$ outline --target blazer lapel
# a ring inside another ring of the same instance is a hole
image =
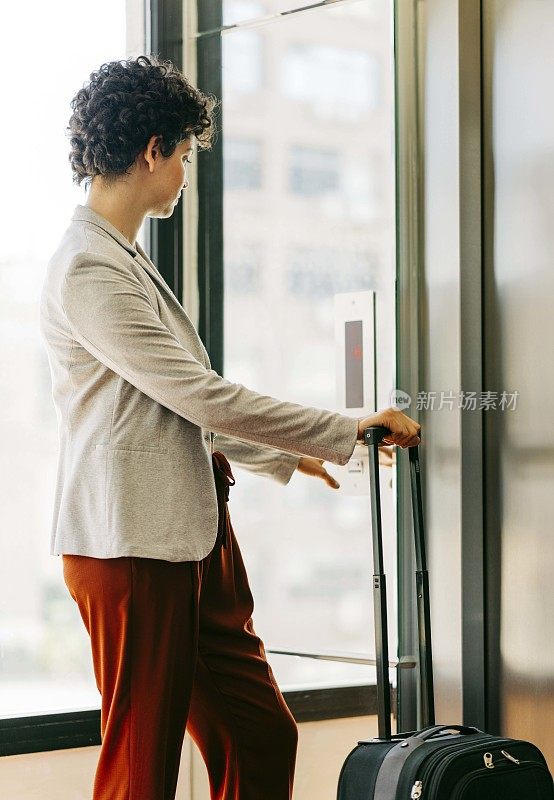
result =
[[[149,258],[137,240],[136,245],[136,250],[144,267],[149,274],[165,292],[169,295],[173,302],[177,303],[181,309],[183,308],[158,269]]]
[[[201,348],[204,358],[204,364],[207,368],[211,368],[211,364],[208,353],[197,331],[192,322],[186,313],[182,305],[178,300],[166,282],[158,269],[150,259],[137,240],[136,247],[141,263],[149,274],[166,293],[177,308],[177,312],[179,319],[184,319],[189,329]]]

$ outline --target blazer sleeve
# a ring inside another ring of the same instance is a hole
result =
[[[139,279],[125,265],[106,255],[86,251],[78,254],[72,259],[62,283],[61,300],[73,337],[97,359],[145,394],[190,422],[214,432],[279,449],[298,455],[309,455],[341,465],[348,463],[357,441],[358,419],[331,411],[280,400],[254,391],[224,378],[212,369],[208,369],[190,353],[160,319]]]
[[[229,461],[248,471],[258,475],[270,478],[283,485],[288,483],[299,463],[300,456],[273,448],[217,433],[214,442],[214,450],[222,451]]]

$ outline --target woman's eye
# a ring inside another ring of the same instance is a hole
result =
[[[184,160],[185,163],[192,163],[190,159],[186,158]]]

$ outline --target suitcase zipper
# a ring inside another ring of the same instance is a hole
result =
[[[437,769],[430,779],[429,784],[429,788],[438,786],[443,775],[451,763],[455,761],[460,756],[460,752],[457,748],[455,751],[450,753],[448,757],[443,760],[437,767]],[[463,755],[483,751],[486,746],[486,743],[477,744],[470,748],[467,748],[463,751]],[[485,760],[485,755],[490,757],[490,763],[492,767],[488,766],[487,771],[494,768],[492,748],[484,751],[483,758],[486,765],[488,760]],[[496,749],[511,744],[511,740],[497,740],[494,744]],[[434,796],[430,792],[430,797]]]
[[[452,795],[452,800],[462,800],[463,794],[469,785],[474,781],[484,777],[490,774],[489,768],[482,768],[463,777],[457,784]],[[502,762],[494,767],[502,772],[509,771],[513,771],[517,773],[531,769],[538,769],[544,772],[545,770],[544,766],[538,762],[528,761],[519,761],[518,765]]]
[[[426,797],[428,792],[430,798],[434,797],[431,789],[437,785],[445,771],[451,762],[456,760],[459,756],[459,741],[448,746],[446,753],[444,747],[437,750],[428,758],[424,766],[421,783],[421,797],[423,794],[423,784],[426,788]],[[490,754],[490,750],[486,749],[490,742],[487,738],[475,743],[472,747],[468,747],[463,751],[464,755],[481,751]],[[509,739],[494,741],[496,747],[509,745],[514,741]],[[437,769],[433,770],[436,762]],[[429,779],[427,782],[427,775]]]
[[[501,749],[502,747],[519,744],[512,739],[499,739],[494,742],[494,752],[489,743],[489,749],[482,755],[485,763],[489,762],[492,766],[487,766],[485,771],[488,772],[492,769],[500,766],[508,768],[510,764],[503,763],[495,765],[493,759],[493,752],[500,753],[512,764],[518,762],[517,766],[522,765],[536,765],[540,766],[540,762],[517,759],[505,750]],[[438,764],[435,773],[431,774],[427,789],[430,798],[433,798],[433,789],[436,793],[443,775],[449,766],[459,755],[458,749],[451,751],[447,757]],[[472,747],[465,750],[463,755],[478,752],[486,747],[486,742],[480,744],[476,744]],[[490,756],[490,760],[484,758]],[[425,774],[421,777],[425,780]]]
[[[521,760],[516,758],[508,753],[507,751],[503,750],[501,750],[501,754],[506,758],[511,761],[515,764],[519,765],[521,762]]]
[[[490,769],[494,769],[495,764],[494,766],[493,758],[492,754],[490,752],[486,752],[483,757],[485,765],[486,768]]]
[[[410,796],[411,800],[417,800],[421,797],[422,791],[422,781],[416,780],[412,788],[411,794]]]
[[[410,796],[410,800],[419,800],[421,797],[423,789],[423,782],[420,780],[416,780],[412,787]],[[465,776],[462,780],[463,781],[457,785],[462,788],[475,777],[483,773],[483,768],[482,768],[476,772],[471,773],[469,776]],[[484,755],[485,768],[489,770],[495,768],[492,754],[487,751]],[[520,765],[522,761],[512,756],[502,749],[500,752],[510,761],[515,764]],[[498,766],[502,766],[507,769],[507,765],[502,763],[502,764]],[[527,764],[534,764],[534,762],[523,762]]]
[[[427,778],[428,770],[428,765],[434,763],[434,756],[440,753],[443,758],[446,749],[448,753],[459,747],[459,738],[455,744],[446,744],[439,748],[434,748],[431,753],[425,752],[426,748],[424,747],[419,748],[410,759],[411,769],[407,774],[401,774],[398,786],[399,797],[409,797],[408,793],[414,790],[416,784],[409,785],[410,774],[421,774],[421,786],[422,790]],[[489,744],[491,736],[484,734],[475,737],[484,749]],[[506,740],[505,744],[509,744],[509,740]],[[477,741],[474,745],[477,746]]]

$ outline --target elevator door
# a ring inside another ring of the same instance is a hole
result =
[[[546,0],[494,0],[483,5],[485,73],[487,77],[486,133],[489,143],[486,189],[489,213],[486,221],[489,289],[486,297],[487,333],[485,344],[488,389],[518,392],[516,408],[494,416],[487,452],[493,484],[488,495],[490,534],[498,537],[499,581],[500,650],[497,688],[501,712],[501,727],[506,734],[532,740],[544,751],[552,769],[554,765],[554,490],[554,426],[551,411],[554,388],[554,368],[551,355],[554,336],[552,301],[554,294],[554,104],[551,97],[554,74],[554,5]]]

